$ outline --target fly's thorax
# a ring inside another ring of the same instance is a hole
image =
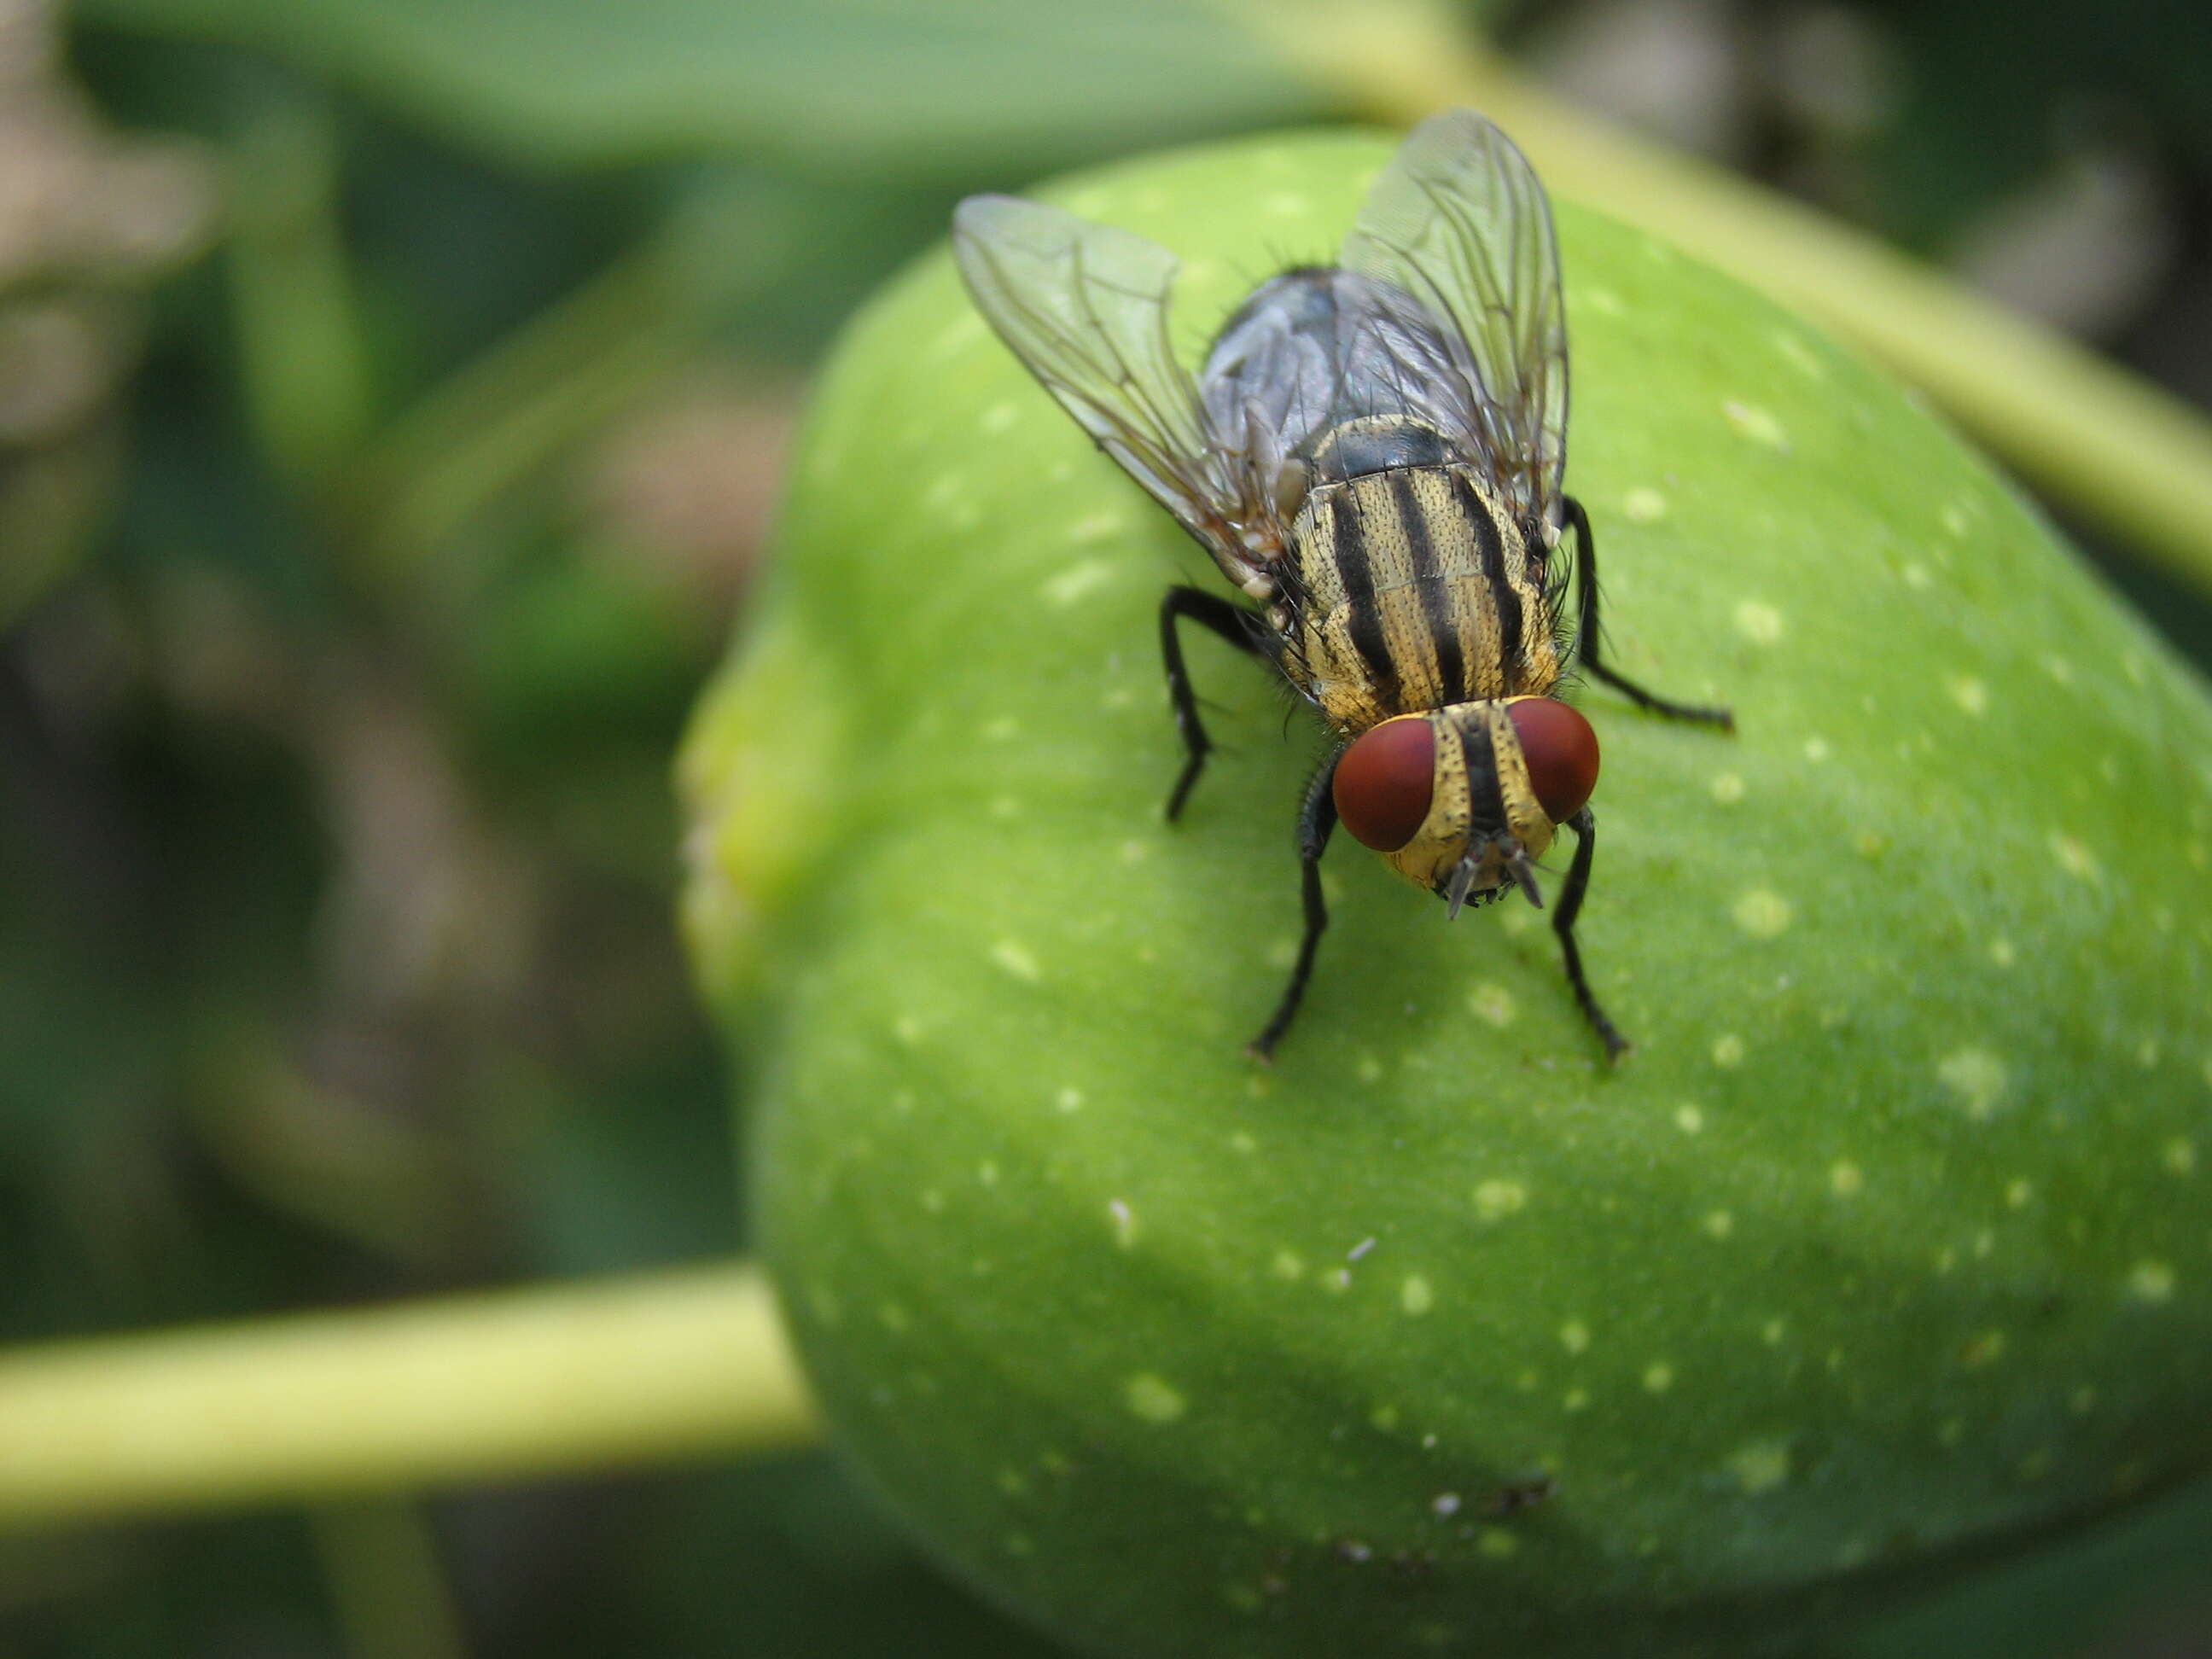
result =
[[[1514,880],[1510,866],[1516,858],[1534,861],[1547,849],[1559,823],[1578,812],[1595,785],[1599,763],[1595,735],[1578,712],[1550,698],[1527,696],[1466,702],[1384,721],[1355,740],[1339,761],[1334,791],[1339,815],[1348,830],[1409,880],[1432,891],[1443,892],[1462,860],[1474,856],[1476,872],[1466,891],[1489,892]]]
[[[1340,731],[1364,731],[1395,716],[1550,690],[1560,673],[1540,548],[1532,549],[1523,529],[1471,469],[1454,465],[1398,466],[1317,485],[1308,495],[1291,529],[1298,605],[1289,641],[1306,690]],[[1334,435],[1322,454],[1370,459],[1419,449],[1421,432],[1371,423]]]

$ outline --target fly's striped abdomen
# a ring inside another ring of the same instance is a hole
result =
[[[1291,657],[1326,714],[1341,730],[1361,731],[1392,716],[1484,699],[1548,693],[1559,678],[1558,658],[1539,567],[1517,524],[1466,466],[1452,465],[1381,471],[1313,489],[1291,531],[1301,598]]]

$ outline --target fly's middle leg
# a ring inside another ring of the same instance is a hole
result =
[[[1562,504],[1566,521],[1577,532],[1580,556],[1578,610],[1576,645],[1581,661],[1593,676],[1623,694],[1641,708],[1673,718],[1713,725],[1733,732],[1735,723],[1731,709],[1682,704],[1658,696],[1611,669],[1602,659],[1599,615],[1599,587],[1593,536],[1586,512],[1574,497],[1564,497]]]
[[[1573,859],[1553,915],[1553,926],[1562,948],[1566,975],[1580,1009],[1605,1046],[1608,1060],[1619,1061],[1632,1047],[1606,1013],[1590,989],[1572,929],[1586,890],[1594,859],[1595,821],[1587,806],[1567,821],[1565,827],[1575,832],[1577,840]]]
[[[1202,722],[1182,654],[1177,623],[1183,619],[1199,623],[1236,647],[1258,656],[1261,649],[1253,628],[1258,620],[1251,612],[1202,589],[1180,585],[1166,591],[1159,613],[1160,641],[1175,722],[1186,751],[1186,762],[1171,791],[1164,814],[1170,822],[1177,817],[1202,770],[1212,746]]]
[[[1332,782],[1343,750],[1339,748],[1318,770],[1305,792],[1297,821],[1297,845],[1301,865],[1304,930],[1289,982],[1266,1027],[1248,1044],[1247,1052],[1257,1060],[1267,1061],[1295,1017],[1301,1004],[1328,915],[1320,877],[1320,862],[1338,821]]]

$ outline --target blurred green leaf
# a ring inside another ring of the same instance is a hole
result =
[[[1110,8],[996,0],[926,4],[918,0],[641,0],[618,7],[592,0],[90,0],[81,9],[95,22],[256,46],[329,75],[379,100],[512,156],[566,166],[603,165],[737,145],[854,171],[921,175],[1038,167],[1088,155],[1312,115],[1328,100],[1265,50],[1227,9],[1188,0],[1127,0]]]

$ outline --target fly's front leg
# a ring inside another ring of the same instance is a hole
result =
[[[1587,806],[1566,822],[1565,827],[1576,832],[1577,846],[1553,917],[1553,925],[1562,948],[1566,975],[1583,1013],[1604,1043],[1609,1060],[1618,1061],[1632,1047],[1598,1003],[1590,989],[1572,929],[1582,904],[1595,857],[1595,820]]]
[[[1247,1053],[1261,1062],[1271,1060],[1273,1049],[1289,1027],[1301,1004],[1328,916],[1320,877],[1320,862],[1337,822],[1332,781],[1343,750],[1333,753],[1310,781],[1301,805],[1297,828],[1298,852],[1301,862],[1304,929],[1289,983],[1267,1024],[1248,1046]]]
[[[1714,725],[1732,732],[1735,726],[1731,709],[1686,705],[1657,696],[1613,671],[1602,661],[1599,618],[1599,589],[1593,537],[1588,516],[1578,501],[1566,496],[1562,502],[1565,520],[1577,531],[1580,556],[1578,616],[1576,645],[1581,661],[1595,677],[1622,693],[1639,708],[1674,718]]]
[[[1159,613],[1160,641],[1176,726],[1186,751],[1186,761],[1169,797],[1165,816],[1171,822],[1177,817],[1200,774],[1212,746],[1204,729],[1181,647],[1178,623],[1184,619],[1198,622],[1235,647],[1257,656],[1261,652],[1251,612],[1200,588],[1179,585],[1166,591]]]

